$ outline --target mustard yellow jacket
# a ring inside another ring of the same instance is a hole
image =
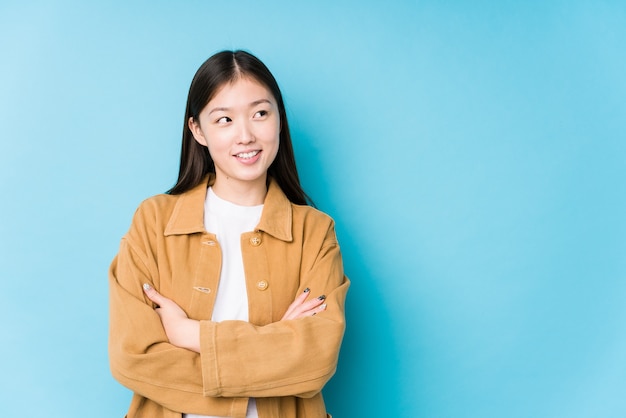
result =
[[[314,208],[292,204],[274,181],[270,182],[260,222],[254,231],[241,235],[241,242],[249,305],[249,322],[233,320],[216,323],[211,321],[220,272],[221,250],[215,235],[207,232],[203,223],[204,203],[209,180],[182,195],[157,195],[143,202],[136,212],[129,231],[122,239],[119,252],[110,266],[110,324],[109,347],[110,367],[115,378],[134,392],[127,418],[181,418],[181,412],[239,418],[245,417],[249,397],[255,397],[260,418],[326,418],[321,389],[334,373],[345,328],[344,304],[349,282],[344,275],[341,257],[332,219]],[[172,299],[183,308],[190,318],[200,320],[201,354],[171,345],[151,302],[143,294],[142,283],[150,283],[165,296]],[[280,321],[290,303],[307,287],[311,289],[311,297],[326,294],[327,310],[314,316],[293,320]]]

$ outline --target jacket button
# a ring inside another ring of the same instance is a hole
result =
[[[261,243],[261,238],[257,236],[254,236],[250,238],[250,242],[252,246],[259,246]]]
[[[256,284],[258,285],[256,285],[259,290],[263,291],[267,289],[269,285],[267,281],[263,280],[260,281]]]

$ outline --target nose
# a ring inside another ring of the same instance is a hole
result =
[[[241,126],[239,130],[238,141],[238,143],[243,144],[249,144],[255,142],[255,137],[250,126],[248,121],[242,121]]]

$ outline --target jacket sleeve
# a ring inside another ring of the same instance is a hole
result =
[[[140,208],[127,235],[122,239],[119,252],[112,262],[109,272],[110,325],[109,334],[109,355],[111,372],[118,381],[139,395],[146,397],[171,410],[200,413],[207,413],[215,408],[219,402],[224,400],[203,397],[203,382],[200,355],[191,351],[173,346],[169,343],[159,317],[153,308],[152,302],[145,297],[142,287],[142,283],[153,283],[158,277],[157,264],[153,255],[156,250],[150,248],[148,236],[155,233],[151,222],[145,222],[145,217]]]
[[[311,317],[276,322],[263,326],[258,326],[242,321],[228,321],[220,322],[202,321],[200,334],[204,396],[248,396],[255,397],[288,396],[311,397],[318,393],[335,372],[341,343],[345,328],[344,304],[350,281],[344,276],[340,251],[335,234],[334,225],[330,220],[322,244],[314,250],[317,254],[312,265],[302,272],[300,279],[301,288],[310,287],[323,292],[326,296],[326,310]]]

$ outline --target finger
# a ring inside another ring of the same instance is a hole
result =
[[[309,311],[316,308],[317,307],[324,303],[326,296],[322,295],[318,297],[304,303],[299,306],[299,307],[295,309],[301,313]]]
[[[295,307],[289,314],[290,315],[285,315],[285,319],[295,319],[300,318],[305,316],[309,316],[316,312],[315,309],[322,305],[325,299],[324,295],[319,297],[303,303]]]
[[[327,305],[328,304],[324,303],[314,309],[312,315],[316,315],[318,313],[325,311],[327,307]]]
[[[299,306],[306,300],[310,293],[310,289],[307,287],[290,305],[287,310],[283,317],[283,319],[284,319],[292,314],[297,308]]]
[[[298,315],[290,319],[297,319],[312,316],[314,316],[319,313],[325,311],[327,307],[327,303],[324,303],[312,309],[302,312]]]
[[[143,287],[144,292],[149,299],[153,302],[160,306],[165,302],[166,298],[161,295],[149,284],[145,283]]]

